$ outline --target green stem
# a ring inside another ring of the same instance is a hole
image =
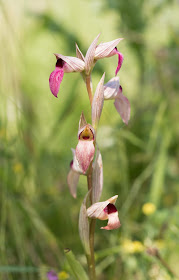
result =
[[[89,98],[91,106],[92,106],[93,97],[91,85],[91,76],[89,75],[90,76],[86,76],[86,86]]]

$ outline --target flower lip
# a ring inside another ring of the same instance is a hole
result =
[[[63,67],[65,63],[61,58],[57,59],[56,66],[56,67],[63,68]]]
[[[79,140],[89,141],[94,140],[94,130],[91,125],[88,124],[86,125],[79,130],[78,136]]]

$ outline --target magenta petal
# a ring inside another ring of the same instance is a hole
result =
[[[57,277],[56,271],[55,273],[52,269],[51,271],[47,272],[47,276],[48,280],[58,280],[58,275]]]
[[[49,81],[49,82],[50,89],[52,93],[56,98],[59,91],[60,85],[63,78],[64,72],[62,68],[56,67],[54,71],[50,74]]]
[[[119,71],[122,65],[124,57],[122,54],[123,53],[120,53],[117,49],[116,47],[116,53],[118,56],[118,65],[115,72],[115,74],[116,76]]]

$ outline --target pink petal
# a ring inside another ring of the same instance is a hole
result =
[[[56,98],[59,91],[60,85],[62,81],[64,73],[63,69],[58,67],[56,67],[54,71],[50,74],[49,81],[49,82],[50,89],[52,93]]]
[[[108,215],[108,222],[107,226],[103,227],[101,227],[101,229],[110,230],[116,229],[120,227],[121,226],[118,216],[118,212],[116,208],[116,211],[109,214]]]
[[[123,57],[122,53],[121,53],[116,49],[118,48],[115,48],[116,52],[116,53],[118,56],[118,65],[115,72],[115,74],[116,76],[119,71],[122,65],[124,59],[124,55]]]
[[[120,92],[119,95],[115,100],[114,105],[116,109],[120,115],[124,123],[127,125],[130,118],[130,104],[127,98],[122,94],[122,90],[120,88]]]
[[[115,99],[118,93],[120,85],[119,82],[119,77],[114,77],[104,85],[104,99],[107,100],[111,99]]]
[[[94,148],[93,140],[79,140],[78,144],[76,148],[76,157],[80,167],[82,169],[83,173],[84,174],[85,174],[90,164],[93,159],[95,151],[95,146]]]

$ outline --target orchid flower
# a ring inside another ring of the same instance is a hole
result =
[[[118,195],[116,195],[103,202],[99,202],[92,204],[87,210],[87,216],[93,219],[107,220],[108,218],[108,222],[107,226],[103,227],[101,227],[101,229],[110,230],[119,228],[121,224],[120,223],[118,216],[118,212],[114,204],[115,204],[116,201],[118,197]]]
[[[86,54],[85,59],[78,47],[77,45],[77,57],[81,58],[84,62],[85,60],[85,68],[86,74],[89,74],[94,66],[97,60],[104,58],[113,56],[117,54],[118,56],[118,64],[115,73],[116,76],[122,65],[123,60],[124,58],[122,54],[118,51],[116,45],[117,47],[118,43],[124,38],[119,38],[109,42],[103,43],[99,43],[101,44],[97,45],[98,37],[99,39],[100,33],[94,40],[91,44]]]
[[[100,34],[98,34],[98,35],[91,44],[90,47],[89,47],[85,57],[83,55],[80,50],[78,46],[76,44],[76,49],[77,57],[82,59],[85,63],[85,69],[86,75],[89,75],[97,60],[104,58],[113,56],[117,54],[118,56],[118,64],[115,73],[116,76],[122,65],[124,57],[123,57],[122,53],[119,52],[116,47],[121,40],[123,40],[123,38],[119,38],[109,42],[98,44],[100,45],[97,45],[97,41],[98,41]]]
[[[79,167],[82,171],[83,174],[85,174],[88,169],[90,164],[93,159],[95,151],[94,143],[95,137],[95,131],[93,127],[89,124],[88,124],[79,129],[78,134],[78,139],[79,139],[75,152],[76,158],[78,162]]]
[[[60,85],[62,81],[65,72],[66,73],[77,72],[81,72],[84,70],[85,66],[85,65],[84,61],[76,57],[64,56],[60,54],[55,54],[57,60],[55,69],[50,75],[49,79],[49,83],[50,89],[53,95],[54,95],[56,98],[59,91]]]
[[[122,88],[119,83],[119,77],[113,77],[109,82],[104,85],[104,99],[107,100],[111,99],[115,99],[114,104],[114,105],[116,109],[120,115],[124,123],[127,124],[130,118],[130,104],[128,100],[122,93]]]

